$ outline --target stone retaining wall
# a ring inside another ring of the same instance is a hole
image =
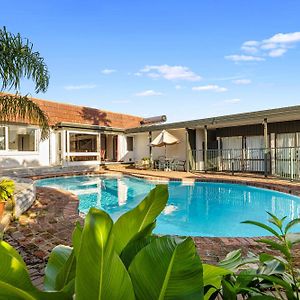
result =
[[[14,216],[18,218],[22,213],[26,211],[31,207],[34,202],[36,197],[35,192],[34,180],[24,178],[8,177],[0,177],[0,181],[5,178],[7,178],[12,179],[15,183],[15,187],[14,200],[15,204],[14,209]]]

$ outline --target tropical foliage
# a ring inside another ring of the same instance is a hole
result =
[[[237,299],[238,295],[244,299],[286,299],[293,300],[300,299],[300,270],[296,268],[292,250],[294,246],[300,243],[300,234],[290,232],[295,225],[300,223],[299,218],[293,220],[284,225],[286,217],[279,219],[275,215],[268,213],[270,217],[269,221],[270,225],[254,221],[246,221],[242,223],[258,226],[264,229],[274,237],[268,238],[261,238],[256,241],[267,246],[273,254],[269,253],[262,253],[257,256],[249,252],[248,256],[243,258],[240,250],[232,251],[219,265],[219,266],[232,272],[224,276],[219,280],[217,284],[210,288],[211,297],[208,299],[217,299],[218,295],[225,299]]]
[[[13,34],[7,31],[4,26],[0,31],[0,76],[2,83],[2,90],[14,88],[17,91],[20,87],[20,82],[22,78],[32,79],[35,84],[35,92],[46,92],[49,82],[49,74],[48,69],[43,59],[38,52],[33,51],[33,44],[27,39],[22,38],[20,34]]]
[[[13,195],[15,188],[15,184],[13,180],[6,178],[0,181],[0,202],[5,202],[13,197]]]
[[[280,219],[270,214],[270,220],[277,230],[270,226],[252,221],[245,222],[263,227],[276,237],[271,239],[261,238],[260,242],[266,244],[274,251],[279,251],[279,256],[263,253],[258,256],[251,254],[243,258],[240,250],[233,251],[217,266],[202,264],[192,239],[187,237],[158,236],[152,233],[157,217],[164,208],[168,198],[167,185],[158,185],[137,207],[121,216],[115,223],[106,212],[94,208],[90,209],[83,226],[77,223],[72,236],[73,248],[61,245],[54,248],[49,258],[45,271],[44,291],[38,290],[31,282],[25,264],[19,254],[8,243],[0,242],[0,299],[150,299],[299,299],[299,271],[295,268],[292,256],[292,247],[299,242],[299,236],[289,231],[300,220],[296,219],[284,226],[284,219]]]
[[[1,86],[0,91],[13,89],[17,92],[20,87],[20,83],[23,78],[32,79],[35,85],[35,92],[44,92],[47,90],[49,82],[49,72],[44,60],[39,53],[33,50],[33,44],[27,39],[23,39],[20,34],[15,35],[7,31],[4,26],[0,31],[0,82]],[[0,94],[0,121],[4,122],[16,120],[29,122],[41,126],[42,130],[42,139],[48,138],[49,130],[48,117],[39,107],[36,103],[30,100],[28,96],[21,96],[17,94],[15,95]]]

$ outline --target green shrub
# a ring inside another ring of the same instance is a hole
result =
[[[296,268],[292,251],[294,246],[300,243],[300,233],[291,233],[290,231],[296,224],[300,223],[300,219],[295,219],[289,222],[284,226],[285,217],[281,219],[270,213],[268,213],[270,217],[269,221],[271,226],[255,221],[246,221],[242,223],[258,226],[269,232],[273,237],[269,238],[263,238],[256,240],[266,246],[275,254],[263,253],[256,255],[249,253],[247,257],[242,257],[240,249],[229,253],[219,266],[232,272],[221,277],[217,285],[210,287],[210,292],[211,296],[206,299],[217,299],[218,296],[224,299],[237,299],[238,295],[244,299],[287,299],[291,300],[300,299],[300,271]]]
[[[14,193],[15,188],[15,184],[13,180],[9,179],[3,179],[0,183],[0,202],[5,202],[12,198]]]

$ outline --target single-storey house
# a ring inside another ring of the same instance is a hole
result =
[[[165,148],[150,147],[151,141],[164,129],[177,138],[180,143],[167,147],[167,156],[171,159],[177,159],[185,162],[187,171],[203,171],[258,172],[296,178],[300,175],[300,106],[294,106],[194,120],[190,120],[182,122],[166,123],[162,122],[156,123],[152,120],[164,121],[166,118],[155,118],[151,120],[146,120],[140,116],[135,116],[98,109],[55,102],[38,99],[33,99],[49,117],[51,129],[49,139],[40,141],[40,128],[34,124],[11,122],[0,124],[0,168],[5,169],[47,166],[68,166],[97,165],[113,163],[130,163],[138,161],[145,157],[149,157],[153,160],[165,155]]]

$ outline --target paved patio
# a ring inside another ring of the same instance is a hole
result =
[[[71,236],[75,223],[79,220],[82,224],[83,220],[78,216],[78,198],[74,195],[68,192],[55,190],[56,189],[38,187],[37,190],[37,200],[31,208],[16,221],[12,223],[3,238],[18,249],[26,262],[35,285],[41,287],[43,279],[44,269],[49,255],[54,246],[60,244],[71,245]],[[204,174],[196,174],[180,172],[167,172],[121,169],[113,168],[100,173],[114,172],[116,173],[131,174],[141,177],[162,178],[170,180],[208,180],[226,182],[237,182],[270,188],[300,195],[300,187],[298,183],[294,183],[278,180],[266,179],[262,177],[250,178],[249,177],[237,176]],[[210,238],[198,237],[194,238],[197,249],[203,261],[203,262],[215,264],[219,261],[224,258],[227,253],[233,250],[241,248],[244,253],[251,251],[255,253],[265,249],[251,238]],[[299,262],[300,252],[297,248],[295,255],[297,262]]]

